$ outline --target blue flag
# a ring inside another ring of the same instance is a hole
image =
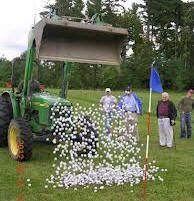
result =
[[[162,93],[163,91],[162,85],[161,84],[160,77],[157,71],[154,67],[151,68],[150,81],[150,88],[152,88],[152,91],[159,93]]]

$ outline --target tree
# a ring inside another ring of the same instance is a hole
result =
[[[82,12],[84,8],[84,4],[82,0],[56,0],[56,3],[53,5],[49,5],[46,7],[50,8],[48,7],[52,8],[51,7],[55,9],[56,9],[57,13],[57,15],[62,16],[66,16],[79,17],[83,17],[83,13]]]
[[[106,22],[116,26],[120,26],[120,24],[118,22],[118,16],[123,14],[124,12],[125,14],[125,9],[123,5],[122,7],[122,2],[126,2],[126,0],[103,0],[103,10],[105,23]]]
[[[98,14],[103,13],[103,8],[102,10],[103,5],[103,1],[101,0],[88,0],[86,6],[87,6],[86,13],[90,19],[94,14],[100,13]]]
[[[5,87],[5,85],[8,81],[9,83],[11,79],[11,62],[6,59],[7,58],[1,57],[0,60],[0,85],[1,87]]]

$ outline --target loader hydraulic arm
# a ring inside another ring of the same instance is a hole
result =
[[[67,94],[69,83],[71,72],[72,67],[72,63],[66,62],[64,62],[63,67],[63,80],[61,94],[60,93],[61,98],[67,98]]]
[[[22,94],[22,99],[20,103],[21,113],[22,116],[26,115],[25,114],[26,108],[28,104],[29,98],[28,99],[30,92],[30,85],[29,83],[31,79],[32,75],[33,63],[35,51],[34,36],[33,32],[34,31],[30,32],[29,39],[28,48],[26,58],[25,70],[24,79]]]

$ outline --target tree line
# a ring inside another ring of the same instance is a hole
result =
[[[112,24],[113,26],[127,28],[129,31],[129,42],[127,46],[127,53],[121,66],[116,67],[114,66],[91,65],[75,63],[72,69],[71,78],[69,87],[76,89],[102,89],[108,87],[115,89],[123,89],[128,83],[137,88],[147,88],[149,84],[150,65],[155,61],[155,65],[160,75],[164,89],[165,88],[176,90],[180,90],[194,87],[194,23],[194,2],[183,2],[180,0],[142,0],[142,4],[133,3],[132,7],[127,9],[123,6],[126,0],[87,0],[86,6],[82,0],[56,0],[56,4],[47,5],[47,8],[56,10],[56,14],[60,16],[70,16],[84,18],[90,18],[97,13],[102,14],[104,22]],[[40,62],[40,79],[46,86],[55,88],[60,86],[62,79],[61,75],[62,71],[62,64],[59,62],[54,63],[48,62]],[[4,86],[6,82],[9,82],[11,75],[11,63],[7,59],[2,57],[0,60],[0,86]],[[25,65],[24,61],[19,61],[16,65],[18,81],[22,79]],[[19,57],[25,59],[25,52]]]

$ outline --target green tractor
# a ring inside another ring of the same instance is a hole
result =
[[[95,64],[115,65],[119,65],[121,61],[121,53],[125,42],[128,37],[128,33],[127,29],[120,28],[116,28],[102,22],[98,14],[90,21],[68,17],[63,17],[53,16],[46,14],[48,15],[43,15],[41,21],[34,25],[29,35],[29,39],[25,65],[25,70],[23,84],[18,87],[16,85],[16,79],[14,65],[12,67],[12,76],[11,80],[12,84],[12,90],[8,90],[3,92],[0,97],[0,146],[8,146],[11,155],[14,160],[23,161],[29,160],[32,156],[32,152],[34,136],[39,136],[46,135],[50,132],[51,134],[52,121],[50,120],[51,110],[56,101],[62,105],[70,107],[71,103],[66,99],[67,93],[68,83],[70,75],[72,62]],[[36,60],[59,61],[64,62],[64,75],[61,97],[57,97],[41,91],[38,83],[32,79],[33,69],[33,64]]]

